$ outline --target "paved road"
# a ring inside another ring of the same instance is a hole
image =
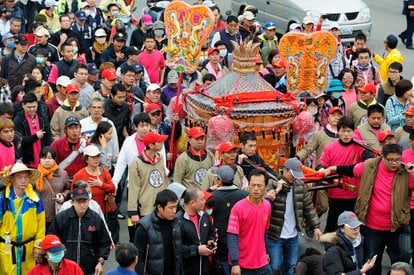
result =
[[[384,46],[383,41],[386,36],[391,33],[398,35],[405,26],[405,18],[401,15],[402,1],[376,0],[364,0],[370,8],[373,22],[372,35],[371,39],[368,44],[371,49],[376,53],[381,54]],[[406,78],[411,78],[414,74],[414,62],[410,61],[414,59],[414,51],[405,49],[401,43],[399,43],[399,48],[407,60],[404,65],[404,74]],[[129,240],[126,223],[126,220],[120,220],[121,229],[120,240],[121,242],[125,242]],[[230,10],[230,0],[222,0],[216,1],[219,5],[222,11]],[[114,253],[111,253],[111,258],[105,263],[105,271],[109,270],[117,265],[114,259]],[[144,6],[146,1],[141,0],[137,2],[137,7],[136,14],[138,18]],[[383,267],[389,267],[389,261],[387,258],[383,260]],[[307,243],[320,248],[319,244],[313,244],[307,239]],[[190,3],[195,1],[185,1]],[[250,3],[254,1],[246,1]],[[339,0],[336,0],[339,4]]]

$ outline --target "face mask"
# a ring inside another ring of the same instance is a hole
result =
[[[65,253],[62,249],[62,251],[55,253],[49,253],[48,251],[47,255],[48,253],[48,261],[52,263],[57,264],[61,262],[65,254]]]
[[[312,108],[308,108],[307,111],[311,113],[312,115],[316,115],[318,111],[318,109],[316,108],[310,107]]]
[[[106,38],[96,38],[96,40],[99,44],[103,45],[106,41]]]
[[[213,211],[213,209],[209,209],[205,211],[208,215],[211,215]]]
[[[36,57],[35,60],[36,58],[36,63],[39,64],[43,64],[44,62],[44,57]]]
[[[227,54],[227,49],[221,49],[220,51],[219,49],[219,54],[221,57],[225,57]]]
[[[332,96],[336,99],[337,99],[341,96],[342,92],[332,92]]]
[[[7,47],[11,49],[14,49],[15,47],[15,42],[13,41],[11,41],[7,43]]]
[[[112,17],[118,17],[119,13],[120,12],[113,12],[112,15]]]
[[[78,47],[73,47],[73,50],[74,54],[78,53]]]
[[[164,30],[156,29],[158,30],[154,30],[154,35],[158,37],[160,37],[164,36]]]

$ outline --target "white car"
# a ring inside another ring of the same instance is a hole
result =
[[[270,21],[276,22],[277,26],[278,32],[283,33],[287,31],[292,23],[297,23],[301,24],[304,17],[308,15],[313,16],[315,24],[317,24],[322,14],[327,19],[323,21],[322,29],[327,30],[331,22],[337,22],[339,25],[341,38],[343,43],[348,43],[353,42],[356,33],[363,32],[370,40],[372,23],[369,7],[361,0],[280,0],[257,0],[255,1],[247,1],[247,3],[256,6],[258,10],[257,20],[262,23]],[[241,5],[246,4],[244,0],[231,0],[232,11],[238,11]]]

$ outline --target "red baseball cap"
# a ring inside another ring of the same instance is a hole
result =
[[[46,235],[40,245],[42,250],[45,251],[52,253],[63,251],[65,248],[58,236],[50,234],[51,235]]]
[[[209,48],[208,53],[208,55],[211,55],[215,50],[218,54],[220,52],[218,48],[212,47],[213,48]]]
[[[104,79],[106,79],[110,81],[113,81],[117,79],[116,71],[114,69],[108,68],[104,70],[103,70],[101,74],[101,78]]]
[[[76,83],[70,83],[65,89],[66,93],[69,93],[67,94],[75,92],[80,93],[80,88],[78,84]]]
[[[404,113],[406,115],[410,116],[414,116],[414,106],[410,106]]]
[[[168,136],[169,135],[160,135],[152,131],[150,131],[146,133],[143,138],[144,145],[147,146],[154,143],[161,143],[167,140]]]
[[[359,91],[365,93],[369,93],[367,92],[374,93],[374,95],[377,91],[375,84],[371,83],[369,83],[367,84],[363,87],[359,89]]]
[[[237,149],[238,148],[234,143],[227,141],[229,142],[225,142],[220,145],[218,150],[220,153],[224,153],[232,151],[233,149]]]
[[[205,136],[206,135],[203,128],[199,127],[194,127],[190,129],[187,133],[188,138],[198,138],[202,136]]]
[[[275,63],[275,67],[281,68],[285,68],[286,66],[286,65],[284,61],[280,59],[281,60],[279,60]]]
[[[145,108],[144,111],[145,113],[149,113],[155,110],[160,111],[161,111],[161,108],[159,104],[151,103],[152,104],[148,104]]]
[[[383,130],[385,131],[381,131],[378,135],[378,138],[379,142],[383,142],[389,137],[393,137],[395,136],[393,132],[390,130]]]
[[[329,109],[329,113],[328,111],[329,115],[330,115],[337,111],[341,113],[342,116],[343,114],[343,110],[341,108],[337,107],[332,107]]]

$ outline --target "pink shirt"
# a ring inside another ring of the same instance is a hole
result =
[[[404,150],[402,154],[402,161],[406,163],[413,163],[414,165],[414,153],[411,148]],[[413,191],[410,203],[410,209],[414,209],[414,193]]]
[[[341,94],[342,97],[345,102],[345,111],[346,115],[349,108],[351,105],[352,104],[358,101],[358,96],[354,88],[353,88],[346,91]]]
[[[238,235],[239,247],[239,264],[241,268],[253,269],[260,268],[268,264],[266,256],[265,238],[265,232],[269,229],[271,210],[271,205],[267,200],[263,200],[263,203],[257,205],[253,204],[246,198],[236,203],[232,209],[230,214],[227,232]]]
[[[345,146],[341,144],[339,140],[336,140],[327,145],[324,149],[321,156],[320,164],[325,167],[345,165],[352,165],[358,163],[362,161],[362,154],[365,149],[355,144]],[[328,192],[328,197],[336,199],[354,199],[358,197],[358,192],[360,180],[355,178],[344,177],[343,180],[349,181],[348,183],[357,187],[357,190],[353,192],[341,188],[329,189]]]
[[[28,166],[34,168],[38,169],[37,168],[40,162],[41,141],[41,140],[42,139],[38,139],[32,144],[33,148],[34,159],[31,163],[27,163]],[[31,135],[35,135],[38,130],[39,132],[40,128],[39,118],[37,114],[35,115],[34,119],[33,119],[25,113],[25,117],[28,123],[30,129],[30,133]]]
[[[143,65],[147,71],[149,76],[150,82],[152,83],[156,83],[156,84],[160,83],[160,69],[163,69],[165,66],[165,62],[163,54],[159,51],[154,49],[151,54],[148,54],[145,50],[139,54],[138,59],[138,63]]]
[[[381,230],[390,231],[392,228],[391,212],[392,206],[391,199],[392,201],[392,185],[394,177],[396,174],[396,172],[390,170],[385,167],[383,159],[382,161],[381,159],[378,169],[377,175],[376,175],[366,217],[365,225],[370,228],[376,230]],[[360,178],[362,175],[364,168],[365,164],[364,162],[356,165],[353,170],[354,176]],[[410,175],[408,184],[411,189],[414,185],[414,178]]]
[[[14,146],[12,143],[11,146],[7,146],[2,142],[0,142],[0,171],[2,171],[6,166],[13,165],[15,162],[15,155]]]

